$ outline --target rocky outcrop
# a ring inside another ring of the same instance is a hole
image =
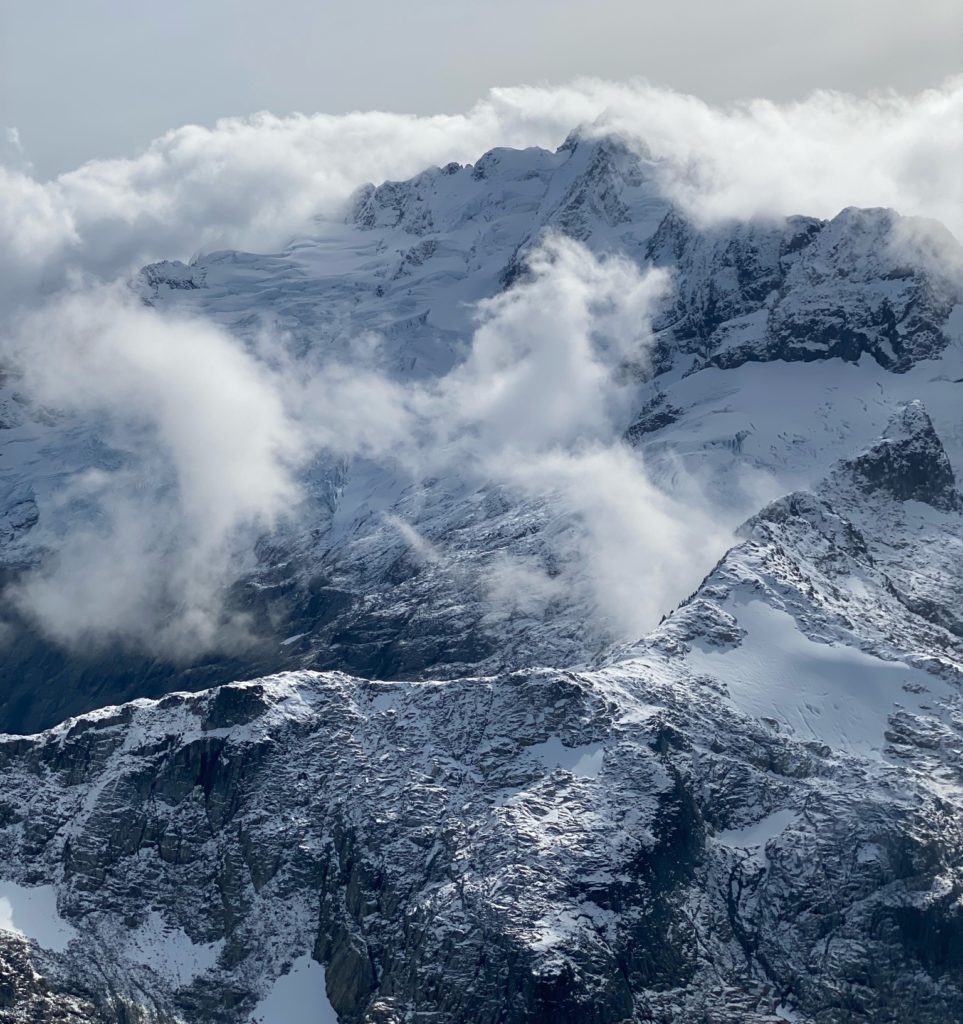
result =
[[[800,492],[767,506],[693,596],[650,635],[591,671],[540,670],[435,682],[373,682],[338,674],[297,673],[94,712],[38,736],[0,740],[0,875],[58,886],[58,909],[79,935],[57,960],[57,977],[86,993],[104,1019],[241,1023],[290,962],[309,953],[325,965],[327,996],[344,1024],[437,1018],[459,1024],[662,1021],[755,1024],[782,1018],[810,1024],[933,1024],[963,1015],[958,894],[963,886],[963,644],[938,618],[952,614],[963,593],[958,544],[963,515],[956,506],[937,507],[913,497],[914,462],[894,460],[885,486],[863,490],[860,476],[842,467],[813,492]],[[911,404],[879,444],[931,437],[923,409]],[[920,553],[929,565],[931,616],[912,606]]]
[[[205,286],[206,271],[200,266],[184,264],[180,261],[164,261],[145,266],[139,273],[134,285],[141,293],[144,300],[151,303],[161,300],[163,296],[171,291],[194,290]]]
[[[661,346],[697,354],[705,365],[732,369],[748,361],[809,361],[837,358],[856,363],[865,354],[893,372],[904,372],[921,360],[937,356],[949,341],[944,326],[955,304],[961,301],[961,282],[952,269],[961,258],[959,245],[938,225],[901,218],[892,210],[849,208],[827,222],[796,216],[781,222],[740,223],[700,230],[675,211],[667,216],[649,244],[648,255],[656,264],[674,269],[679,289],[657,323],[663,334]]]
[[[837,475],[850,477],[861,490],[867,493],[882,491],[899,501],[917,500],[944,511],[955,510],[963,507],[963,499],[956,487],[955,475],[946,452],[922,404],[917,401],[906,406],[892,418],[883,438],[870,448],[842,464],[837,471]]]
[[[26,940],[0,930],[0,1023],[5,1024],[106,1024],[108,1018],[100,1014],[87,996],[61,988],[57,982],[39,973],[34,951]]]

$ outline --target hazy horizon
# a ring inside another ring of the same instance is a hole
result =
[[[496,87],[564,83],[583,75],[623,81],[634,77],[720,105],[761,96],[780,103],[802,99],[816,90],[835,90],[861,95],[879,90],[916,93],[959,71],[963,40],[963,7],[952,0],[925,0],[915,5],[857,0],[843,6],[822,0],[797,8],[741,0],[725,5],[689,0],[671,5],[602,0],[590,7],[567,0],[531,0],[526,6],[497,0],[483,6],[444,5],[434,0],[417,0],[403,10],[382,0],[358,7],[309,4],[306,0],[281,0],[267,7],[249,0],[210,0],[202,5],[179,2],[137,9],[118,0],[92,0],[84,5],[57,0],[38,5],[21,0],[0,0],[0,127],[15,129],[20,143],[0,149],[0,161],[29,166],[35,178],[46,179],[95,158],[130,157],[168,130],[266,111],[279,115],[379,110],[424,115],[465,111]]]

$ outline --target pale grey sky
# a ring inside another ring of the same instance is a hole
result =
[[[370,0],[350,3],[325,0],[172,0],[143,4],[128,0],[0,0],[0,126],[15,127],[38,176],[52,175],[92,157],[131,155],[164,130],[192,122],[210,125],[219,117],[269,110],[279,114],[376,108],[417,113],[453,112],[466,109],[492,86],[566,81],[580,74],[619,79],[637,76],[720,103],[758,95],[780,100],[798,98],[819,87],[859,92],[884,88],[915,92],[963,70],[963,4],[958,0],[723,0],[484,0]]]

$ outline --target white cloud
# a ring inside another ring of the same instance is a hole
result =
[[[440,379],[406,385],[381,373],[374,364],[328,362],[289,388],[303,427],[317,445],[345,457],[393,458],[417,476],[468,465],[483,473],[494,473],[493,458],[522,459],[545,451],[609,439],[621,433],[632,410],[633,381],[647,360],[650,313],[669,288],[668,274],[658,269],[641,270],[623,257],[594,257],[585,247],[562,236],[551,236],[530,256],[530,277],[514,288],[477,304],[477,326],[466,358]],[[290,377],[303,377],[296,367],[288,366]]]
[[[316,412],[304,427],[344,456],[361,455],[404,467],[413,480],[432,476],[477,486],[492,484],[507,487],[518,501],[548,503],[561,527],[544,540],[558,574],[550,577],[533,559],[502,554],[478,561],[475,577],[495,610],[508,605],[530,615],[563,595],[590,607],[621,637],[635,637],[690,591],[731,541],[730,531],[703,511],[704,503],[691,480],[674,498],[652,484],[642,459],[620,441],[631,415],[638,376],[624,370],[630,361],[638,372],[648,361],[650,315],[670,284],[662,270],[641,270],[623,258],[597,258],[577,242],[558,236],[548,238],[530,260],[531,275],[512,289],[480,304],[477,326],[467,358],[440,380],[406,387],[369,371],[356,377],[344,366],[321,372],[310,385],[303,407]],[[399,519],[390,517],[417,557],[452,573],[455,559]],[[355,429],[354,409],[377,410],[376,424]]]
[[[600,126],[643,144],[664,161],[668,191],[690,214],[710,220],[771,215],[803,214],[830,217],[846,206],[890,206],[905,214],[936,218],[963,239],[963,181],[956,170],[963,158],[963,76],[912,97],[888,93],[862,97],[819,91],[803,101],[781,104],[759,99],[723,110],[690,97],[645,86],[635,97],[620,96],[601,119]]]
[[[582,246],[558,236],[548,238],[529,262],[532,280],[479,304],[479,323],[468,358],[441,382],[441,394],[462,423],[472,423],[472,440],[478,439],[483,450],[541,451],[552,445],[569,445],[611,435],[614,424],[626,415],[632,390],[617,385],[614,373],[625,361],[645,362],[648,339],[648,318],[654,303],[667,292],[668,276],[659,270],[643,272],[626,260],[613,257],[600,261]]]
[[[296,516],[302,495],[295,481],[297,468],[321,451],[345,460],[361,457],[383,463],[414,482],[435,475],[459,485],[507,487],[519,501],[546,501],[569,526],[546,539],[561,575],[554,580],[537,564],[508,557],[457,566],[496,606],[511,585],[513,605],[531,611],[567,591],[579,595],[621,634],[632,636],[688,591],[730,538],[695,506],[669,498],[649,482],[643,463],[619,442],[632,410],[633,372],[624,372],[627,361],[644,365],[649,346],[649,313],[668,285],[662,270],[641,270],[620,257],[597,259],[577,243],[555,236],[533,255],[530,276],[507,292],[481,304],[468,357],[444,378],[406,385],[381,373],[368,345],[356,364],[303,365],[284,362],[279,346],[266,346],[267,360],[207,322],[170,317],[134,303],[115,287],[68,295],[24,317],[6,356],[18,362],[27,394],[66,415],[98,419],[121,462],[92,468],[69,481],[45,507],[39,538],[51,555],[13,591],[14,600],[61,643],[119,640],[173,655],[240,643],[246,626],[225,612],[224,591],[251,562],[253,539],[285,516]],[[455,565],[442,540],[433,545],[412,524],[387,516],[419,560],[444,568]]]
[[[173,654],[223,641],[223,590],[235,578],[246,551],[239,537],[271,527],[298,502],[298,491],[291,470],[304,449],[285,406],[281,381],[230,337],[207,323],[166,317],[137,304],[121,289],[99,288],[83,294],[68,295],[23,318],[4,355],[21,373],[20,387],[35,401],[66,415],[96,421],[121,461],[81,473],[58,492],[42,518],[38,540],[53,552],[41,570],[27,577],[12,594],[21,607],[32,612],[57,639],[67,642],[118,637]]]
[[[527,495],[551,495],[559,510],[575,517],[577,525],[568,553],[563,580],[567,591],[589,582],[594,608],[612,634],[623,639],[635,639],[657,624],[659,617],[689,595],[734,539],[726,524],[713,516],[692,480],[671,495],[653,485],[640,456],[615,440],[572,451],[557,449],[523,463],[512,464],[511,481]]]
[[[0,279],[8,301],[24,299],[26,280],[49,287],[72,274],[113,277],[157,257],[185,258],[201,248],[234,247],[263,251],[279,246],[294,233],[310,229],[310,217],[335,213],[354,188],[366,181],[408,177],[430,164],[473,160],[492,145],[555,147],[574,125],[617,132],[662,159],[667,191],[691,212],[704,218],[799,213],[830,216],[846,205],[889,205],[905,213],[935,217],[963,238],[963,185],[957,170],[963,161],[963,78],[916,96],[881,95],[867,98],[820,92],[799,103],[776,104],[761,100],[723,108],[643,83],[621,84],[585,79],[566,86],[497,89],[465,114],[418,117],[384,113],[276,117],[268,114],[222,120],[212,129],[189,125],[166,133],[133,159],[94,160],[49,182],[38,182],[22,169],[0,169]]]

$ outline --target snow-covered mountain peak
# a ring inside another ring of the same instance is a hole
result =
[[[895,409],[918,396],[925,401],[957,472],[963,471],[963,429],[956,414],[963,319],[950,262],[934,270],[935,234],[888,210],[847,210],[829,222],[808,216],[701,227],[670,207],[660,190],[658,168],[618,141],[576,132],[558,151],[496,149],[469,166],[453,164],[363,190],[348,220],[325,221],[277,254],[218,251],[186,264],[165,261],[146,268],[134,284],[145,303],[209,319],[252,345],[267,331],[312,365],[352,366],[360,337],[378,339],[378,368],[392,389],[439,379],[460,363],[471,343],[477,301],[497,295],[521,276],[527,255],[549,229],[577,236],[592,254],[619,253],[640,265],[654,263],[668,270],[673,288],[655,322],[654,376],[633,372],[620,396],[640,411],[626,435],[655,485],[670,492],[681,481],[693,484],[726,527],[735,526],[775,494],[816,486],[835,463],[872,444]],[[509,488],[442,479],[402,480],[371,464],[324,457],[312,463],[303,483],[316,517],[295,534],[265,539],[254,573],[241,584],[241,597],[268,626],[257,672],[289,667],[340,668],[364,675],[442,677],[535,663],[588,664],[617,640],[584,586],[562,586],[558,576],[580,563],[570,552],[582,529],[577,516],[559,516],[553,502],[520,497]],[[42,423],[7,394],[9,452],[26,453],[0,464],[0,531],[12,564],[33,565],[63,506],[54,497],[97,456],[107,471],[115,459],[91,425]],[[56,675],[64,655],[29,644],[6,664],[12,727],[36,729],[109,693],[114,700],[137,695],[158,669],[121,660],[82,670],[104,681],[86,692],[67,686],[46,689],[26,663]],[[491,594],[502,594],[508,566],[536,590],[493,612]],[[192,685],[231,678],[241,670],[217,662],[192,676]],[[427,562],[411,549],[411,537],[433,553]],[[541,620],[519,609],[548,608]]]
[[[495,211],[540,198],[546,182],[564,160],[543,149],[532,148],[525,150],[496,149],[485,154],[473,165],[448,164],[443,168],[431,168],[406,181],[389,181],[376,186],[370,184],[360,188],[353,201],[348,220],[367,230],[382,228],[400,228],[407,233],[419,236],[455,230],[474,218],[492,218]]]
[[[573,462],[588,507],[562,503],[558,491],[431,468],[410,478],[370,457],[318,457],[302,474],[310,517],[263,539],[230,597],[264,631],[253,648],[185,666],[112,649],[97,657],[62,649],[24,621],[3,654],[4,727],[40,734],[0,737],[0,906],[22,934],[0,942],[0,986],[24,1014],[43,1002],[106,1024],[245,1024],[307,965],[325,969],[305,1003],[349,1024],[715,1022],[719,1024],[936,1024],[962,1018],[963,878],[963,506],[955,482],[963,467],[963,308],[951,241],[890,210],[846,210],[828,221],[806,216],[700,226],[665,202],[656,168],[620,143],[575,132],[557,152],[503,150],[361,190],[346,220],[327,221],[277,254],[223,252],[146,267],[134,285],[146,304],[211,320],[246,344],[266,330],[290,344],[296,367],[352,367],[359,336],[380,339],[379,383],[427,394],[465,361],[477,302],[523,281],[525,255],[548,230],[574,236],[591,252],[664,267],[675,287],[655,319],[657,351],[650,371],[626,374],[619,395],[640,411],[622,443],[620,420],[606,452],[617,474]],[[42,416],[8,387],[0,396],[0,539],[11,577],[42,561],[65,485],[93,467],[103,480],[122,463],[92,421]],[[662,496],[708,525],[747,523],[696,568],[693,594],[651,631],[616,629],[612,609],[650,590],[656,572],[632,547]],[[588,516],[610,492],[628,520],[597,577],[585,574],[614,520]],[[48,907],[46,931],[29,913]]]

